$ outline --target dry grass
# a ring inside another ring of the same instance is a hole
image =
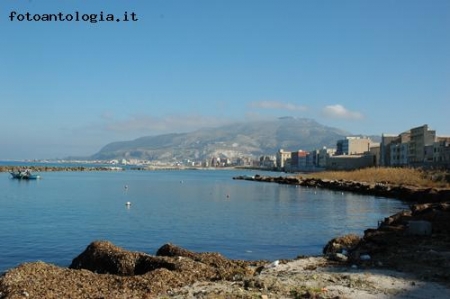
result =
[[[372,183],[388,183],[398,185],[406,185],[422,187],[446,188],[450,187],[450,173],[447,171],[425,171],[420,169],[406,168],[373,167],[375,168],[368,168],[350,171],[328,171],[315,173],[307,175],[307,177],[322,179],[343,180],[348,180]]]

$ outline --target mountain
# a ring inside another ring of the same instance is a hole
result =
[[[143,137],[130,141],[113,142],[104,147],[90,158],[95,160],[128,159],[155,160],[164,161],[202,160],[214,157],[229,158],[247,156],[273,155],[281,148],[285,150],[293,151],[301,149],[310,150],[326,147],[336,147],[336,141],[352,134],[339,129],[325,126],[313,120],[304,118],[283,117],[272,121],[257,121],[236,123],[215,128],[207,128],[188,133],[177,133]]]

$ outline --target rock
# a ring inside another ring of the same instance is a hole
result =
[[[406,234],[411,235],[426,236],[430,236],[432,232],[432,226],[431,222],[420,220],[418,221],[409,221],[408,226],[406,232]]]
[[[250,262],[235,260],[230,260],[217,253],[195,253],[177,246],[170,244],[163,245],[158,251],[158,257],[144,253],[127,251],[106,241],[95,241],[88,246],[85,251],[75,258],[70,266],[71,269],[85,269],[100,274],[111,274],[123,276],[147,275],[163,271],[168,271],[172,273],[177,273],[182,279],[185,275],[187,281],[205,280],[210,281],[223,280],[235,280],[248,275],[253,275],[256,267],[260,266],[264,262]]]
[[[350,251],[357,246],[361,239],[359,236],[352,234],[348,234],[350,235],[347,235],[335,238],[329,241],[323,250],[323,254],[328,255],[334,254],[337,253],[342,253],[343,250],[348,251],[346,252]]]
[[[76,269],[86,269],[98,273],[106,274],[104,273],[123,275],[133,275],[137,259],[140,254],[136,253],[128,252],[118,247],[107,241],[94,241],[78,256],[74,258],[69,268]]]
[[[198,255],[198,254],[185,249],[174,245],[170,243],[168,243],[159,248],[156,253],[156,256],[160,256],[175,257],[175,256],[186,257],[193,259],[195,259]]]
[[[363,261],[367,261],[371,260],[371,259],[370,255],[366,254],[362,254],[361,256],[360,254],[360,260]]]
[[[341,253],[337,253],[330,255],[330,258],[336,261],[341,262],[346,262],[348,261],[348,257],[345,255]]]

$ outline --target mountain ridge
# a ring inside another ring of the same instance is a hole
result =
[[[118,141],[107,144],[98,152],[89,158],[96,160],[129,159],[136,159],[153,161],[176,161],[189,160],[196,161],[208,159],[212,157],[231,158],[250,156],[273,155],[280,149],[293,151],[301,149],[306,150],[311,150],[324,147],[335,147],[336,141],[352,134],[341,129],[325,126],[312,119],[302,118],[283,117],[275,120],[238,122],[214,128],[203,128],[189,133],[174,133],[152,136],[146,136],[128,141]]]

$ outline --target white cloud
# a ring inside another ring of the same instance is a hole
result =
[[[280,110],[297,111],[304,111],[308,109],[304,106],[298,105],[276,101],[257,101],[255,102],[251,102],[249,106],[252,108],[267,109],[276,109]]]
[[[322,111],[324,115],[328,117],[341,119],[358,120],[363,118],[363,114],[359,112],[355,111],[351,111],[339,104],[335,104],[337,105],[329,105],[325,107],[324,107]]]

